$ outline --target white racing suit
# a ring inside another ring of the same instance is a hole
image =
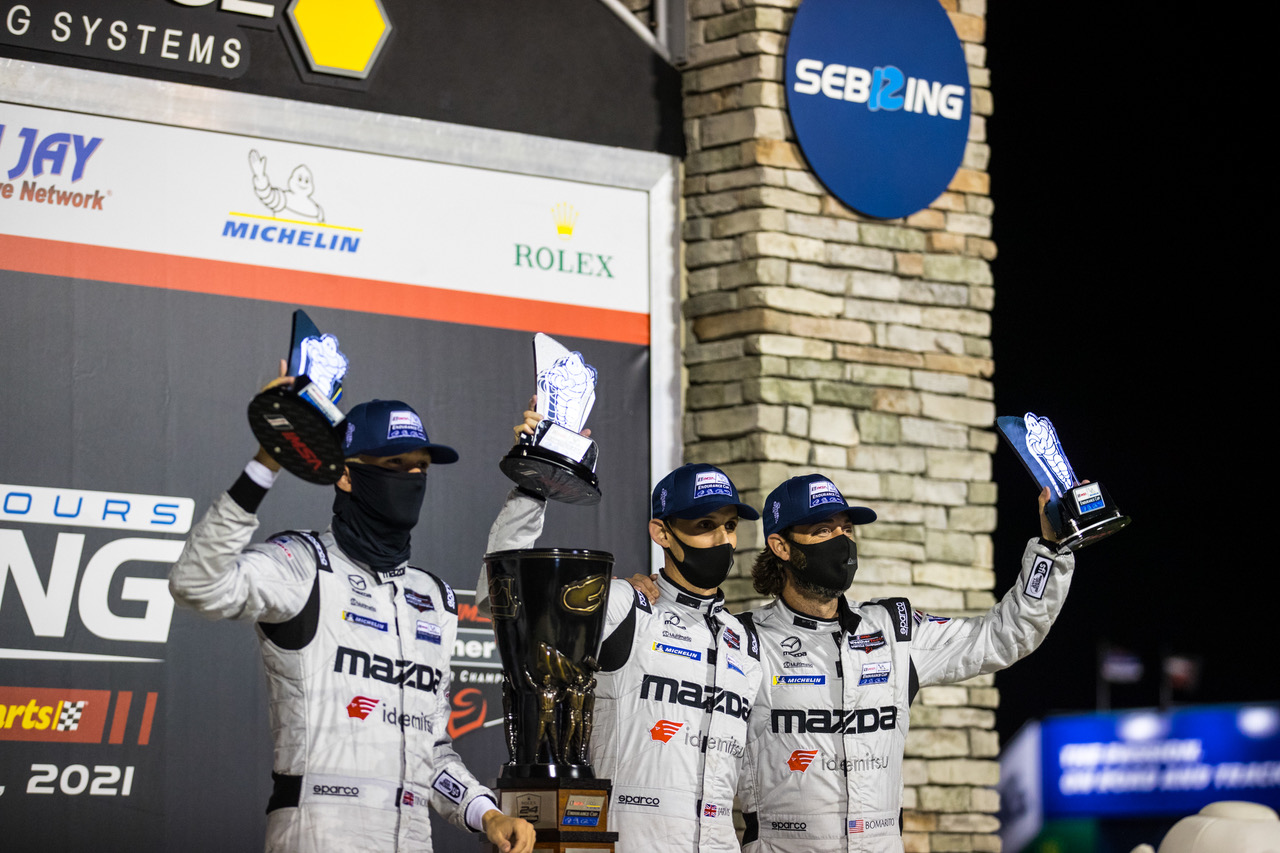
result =
[[[266,850],[284,853],[431,851],[428,803],[455,825],[475,827],[494,797],[463,765],[448,736],[450,660],[457,628],[456,603],[452,589],[432,574],[406,565],[377,574],[346,557],[330,534],[283,533],[261,544],[248,545],[257,525],[256,517],[223,493],[193,530],[169,578],[175,600],[211,618],[255,621],[268,683],[270,724],[274,742],[274,791],[268,806]]]
[[[1002,600],[981,617],[945,618],[912,611],[906,598],[884,599],[850,607],[842,597],[837,620],[816,620],[794,611],[780,599],[740,617],[755,626],[761,645],[765,676],[752,713],[745,765],[738,790],[747,824],[744,840],[746,853],[903,853],[900,818],[903,794],[902,765],[909,724],[909,706],[919,687],[951,683],[1003,669],[1030,653],[1042,642],[1065,601],[1075,560],[1069,552],[1059,556],[1050,544],[1033,538],[1023,554],[1021,575]]]
[[[611,582],[595,697],[591,758],[596,775],[613,781],[608,829],[619,832],[618,853],[714,853],[740,850],[732,819],[733,800],[747,735],[748,720],[762,674],[754,634],[723,609],[723,594],[707,598],[687,593],[663,575],[659,576],[660,600],[652,602],[622,579]],[[489,551],[532,548],[542,528],[544,502],[513,491],[490,532]],[[483,571],[477,587],[477,600],[484,598],[488,579]]]

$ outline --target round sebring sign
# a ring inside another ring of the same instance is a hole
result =
[[[795,16],[787,50],[786,90],[790,115],[800,146],[817,176],[838,199],[859,212],[881,219],[904,217],[926,207],[946,189],[961,162],[969,130],[970,96],[964,50],[939,0],[804,0]]]

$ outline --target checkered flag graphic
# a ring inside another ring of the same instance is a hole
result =
[[[58,721],[55,728],[58,731],[73,731],[77,729],[81,718],[86,701],[79,701],[77,702],[64,702]]]

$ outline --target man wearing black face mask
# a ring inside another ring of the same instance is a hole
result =
[[[267,676],[274,755],[274,790],[268,804],[266,851],[283,853],[431,851],[428,804],[457,826],[481,832],[503,853],[530,853],[535,830],[525,821],[506,816],[453,750],[448,732],[450,659],[457,631],[457,607],[452,589],[435,575],[408,565],[410,535],[423,505],[428,465],[456,462],[454,449],[430,442],[417,413],[404,402],[376,400],[354,407],[347,418],[345,474],[336,485],[332,525],[325,533],[287,532],[250,546],[257,524],[256,511],[280,468],[261,448],[242,475],[194,527],[182,555],[169,574],[174,599],[210,618],[230,618],[255,622]]]
[[[739,519],[757,520],[756,510],[741,501],[735,487],[725,473],[708,464],[686,464],[666,475],[652,491],[649,536],[665,553],[654,599],[640,589],[652,583],[643,576],[612,582],[599,660],[590,757],[597,776],[613,780],[609,827],[619,832],[618,853],[719,853],[740,850],[732,819],[734,792],[741,766],[749,716],[762,677],[756,637],[725,610],[720,586],[731,569]],[[489,551],[533,547],[542,529],[545,501],[513,489],[490,532]],[[514,431],[531,434],[541,416],[531,410]],[[488,588],[483,572],[477,590]]]
[[[976,618],[944,618],[913,611],[905,597],[852,604],[844,597],[858,567],[852,527],[876,520],[874,510],[849,505],[833,482],[818,473],[788,479],[768,496],[763,511],[766,545],[752,569],[756,591],[778,599],[739,618],[758,632],[765,674],[752,715],[745,762],[738,789],[747,825],[743,840],[745,853],[901,853],[902,764],[911,702],[919,687],[951,683],[1003,669],[1034,650],[1045,637],[1065,600],[1075,562],[1070,552],[1059,553],[1043,511],[1048,490],[1040,496],[1042,537],[1028,541],[1018,582],[989,612]]]

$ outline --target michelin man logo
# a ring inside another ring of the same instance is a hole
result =
[[[325,394],[334,403],[340,398],[342,390],[341,383],[349,367],[349,360],[338,348],[338,340],[333,334],[325,334],[319,337],[311,336],[303,339],[300,345],[301,364],[300,369],[317,385],[324,390]]]
[[[568,352],[539,374],[538,381],[538,393],[548,401],[547,417],[554,422],[563,426],[574,432],[579,432],[584,425],[594,403],[597,372],[595,368],[585,363],[580,352]]]
[[[255,150],[250,150],[249,161],[253,175],[253,187],[260,201],[277,217],[284,210],[291,217],[321,223],[325,221],[323,209],[312,197],[314,190],[314,180],[311,170],[304,164],[298,165],[289,176],[287,188],[273,186],[266,173],[266,159]]]
[[[1048,418],[1036,416],[1029,412],[1024,415],[1024,423],[1027,429],[1026,442],[1027,447],[1042,469],[1053,483],[1057,497],[1061,497],[1064,492],[1074,486],[1077,482],[1074,473],[1063,451],[1053,426]]]

